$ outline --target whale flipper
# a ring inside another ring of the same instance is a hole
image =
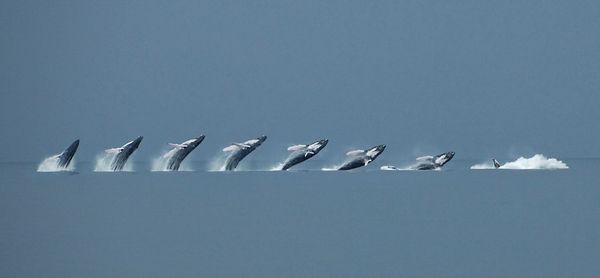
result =
[[[182,149],[186,147],[186,145],[182,144],[169,143],[167,144],[177,149]]]
[[[237,145],[233,144],[224,148],[223,149],[222,151],[225,152],[231,152],[241,150],[242,148]]]
[[[346,155],[349,156],[356,156],[365,154],[365,151],[363,150],[354,150],[347,152]]]
[[[106,153],[117,154],[123,151],[123,148],[119,147],[120,148],[116,148],[106,149],[105,151]]]
[[[298,151],[303,149],[307,147],[307,145],[301,144],[297,145],[294,145],[287,148],[288,151]]]
[[[419,161],[433,161],[434,157],[432,156],[420,156],[422,157],[418,157],[414,160]]]

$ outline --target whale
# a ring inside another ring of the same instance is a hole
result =
[[[73,142],[62,152],[60,154],[54,155],[44,160],[41,165],[45,166],[38,166],[38,171],[47,171],[49,170],[44,168],[49,167],[53,170],[50,171],[55,171],[68,170],[69,166],[70,165],[75,154],[78,148],[80,142],[78,139]]]
[[[196,138],[190,139],[179,144],[171,143],[168,144],[173,148],[162,157],[167,159],[166,164],[166,169],[170,171],[178,171],[183,160],[204,140],[205,136],[202,135]]]
[[[223,152],[227,152],[230,153],[226,160],[224,169],[228,171],[232,171],[236,169],[240,161],[262,144],[268,137],[263,135],[263,136],[253,139],[248,140],[242,143],[233,143],[223,149]]]
[[[327,145],[328,141],[327,139],[322,139],[324,140],[319,140],[311,144],[307,145],[295,145],[288,147],[288,151],[292,152],[283,164],[281,170],[285,171],[286,170],[313,157],[316,155]]]
[[[121,171],[125,165],[130,156],[137,150],[143,138],[144,137],[140,136],[134,140],[127,143],[121,147],[108,149],[104,152],[111,154],[115,154],[110,164],[110,170],[115,171]]]
[[[57,156],[57,166],[64,169],[68,168],[78,148],[80,141],[77,139],[71,144],[61,153]]]
[[[386,147],[386,145],[378,145],[370,148],[366,150],[354,150],[346,153],[346,155],[352,157],[352,159],[342,165],[338,170],[349,170],[365,166],[375,160],[378,156],[382,154]]]
[[[416,159],[419,163],[415,166],[414,165],[413,169],[418,170],[433,170],[438,169],[445,165],[447,163],[454,157],[455,153],[456,152],[447,152],[434,156],[426,156],[420,157]]]
[[[496,159],[492,159],[493,164],[495,169],[497,169],[501,167],[501,165]]]

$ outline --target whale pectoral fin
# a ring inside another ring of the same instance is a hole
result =
[[[418,157],[417,156],[416,161],[429,161],[433,162],[434,157],[432,156],[424,156],[420,157]]]
[[[233,143],[233,145],[235,145],[239,147],[241,149],[250,148],[250,145],[245,143]]]
[[[233,144],[231,145],[226,147],[221,151],[226,152],[230,152],[237,151],[241,149],[242,148],[235,144]]]
[[[112,148],[110,149],[106,149],[105,151],[106,153],[117,154],[123,151],[123,148]]]
[[[307,152],[303,155],[306,157],[310,154],[314,155],[314,152],[309,152],[311,151]]]
[[[373,160],[371,159],[367,159],[363,162],[365,162],[364,166],[366,166]]]
[[[352,150],[354,151],[350,151],[345,154],[348,156],[355,156],[364,154],[366,152],[363,150]]]
[[[300,144],[298,145],[294,145],[287,148],[288,151],[296,151],[301,150],[307,147],[306,145]]]
[[[175,148],[179,149],[183,149],[187,146],[180,144],[168,143],[169,145]]]

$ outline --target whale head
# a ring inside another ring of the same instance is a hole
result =
[[[194,148],[198,146],[205,138],[205,135],[201,135],[194,140],[190,142],[188,146]]]
[[[265,140],[266,142],[267,136],[265,135],[259,137],[255,139],[258,141],[255,143],[257,147],[258,146],[261,145]]]
[[[143,140],[143,136],[139,136],[139,137],[122,147],[125,149],[129,149],[136,150],[139,146],[142,140]]]
[[[373,160],[376,158],[385,150],[386,146],[387,145],[378,145],[371,148],[366,151],[366,156],[368,156]]]
[[[456,153],[451,151],[451,152],[442,153],[434,158],[434,163],[438,165],[440,167],[444,165],[448,162],[454,157],[455,154]]]
[[[319,140],[309,145],[308,145],[307,149],[311,151],[317,151],[317,152],[324,148],[327,145],[328,141],[327,139],[322,139],[324,140]]]

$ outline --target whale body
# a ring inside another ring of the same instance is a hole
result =
[[[242,143],[234,143],[228,146],[223,149],[224,152],[230,152],[230,154],[227,158],[224,169],[228,171],[232,171],[236,169],[240,161],[262,144],[267,138],[267,136],[262,136],[257,138],[246,141]]]
[[[183,160],[204,140],[205,136],[203,135],[196,138],[191,139],[179,144],[170,143],[168,144],[174,148],[166,153],[163,157],[167,159],[166,164],[166,169],[170,171],[178,171]]]
[[[280,170],[287,170],[293,166],[305,161],[311,158],[316,155],[327,145],[328,141],[327,138],[323,140],[319,140],[309,145],[297,145],[291,146],[287,149],[292,152]]]
[[[342,165],[338,170],[349,170],[365,166],[375,160],[385,150],[386,146],[384,145],[378,145],[365,150],[356,150],[348,152],[346,155],[354,157],[354,158]]]
[[[110,164],[110,170],[115,171],[121,171],[125,165],[127,161],[136,149],[137,150],[143,138],[144,137],[140,136],[134,140],[127,143],[121,147],[109,149],[105,150],[105,152],[115,155],[112,160]]]

